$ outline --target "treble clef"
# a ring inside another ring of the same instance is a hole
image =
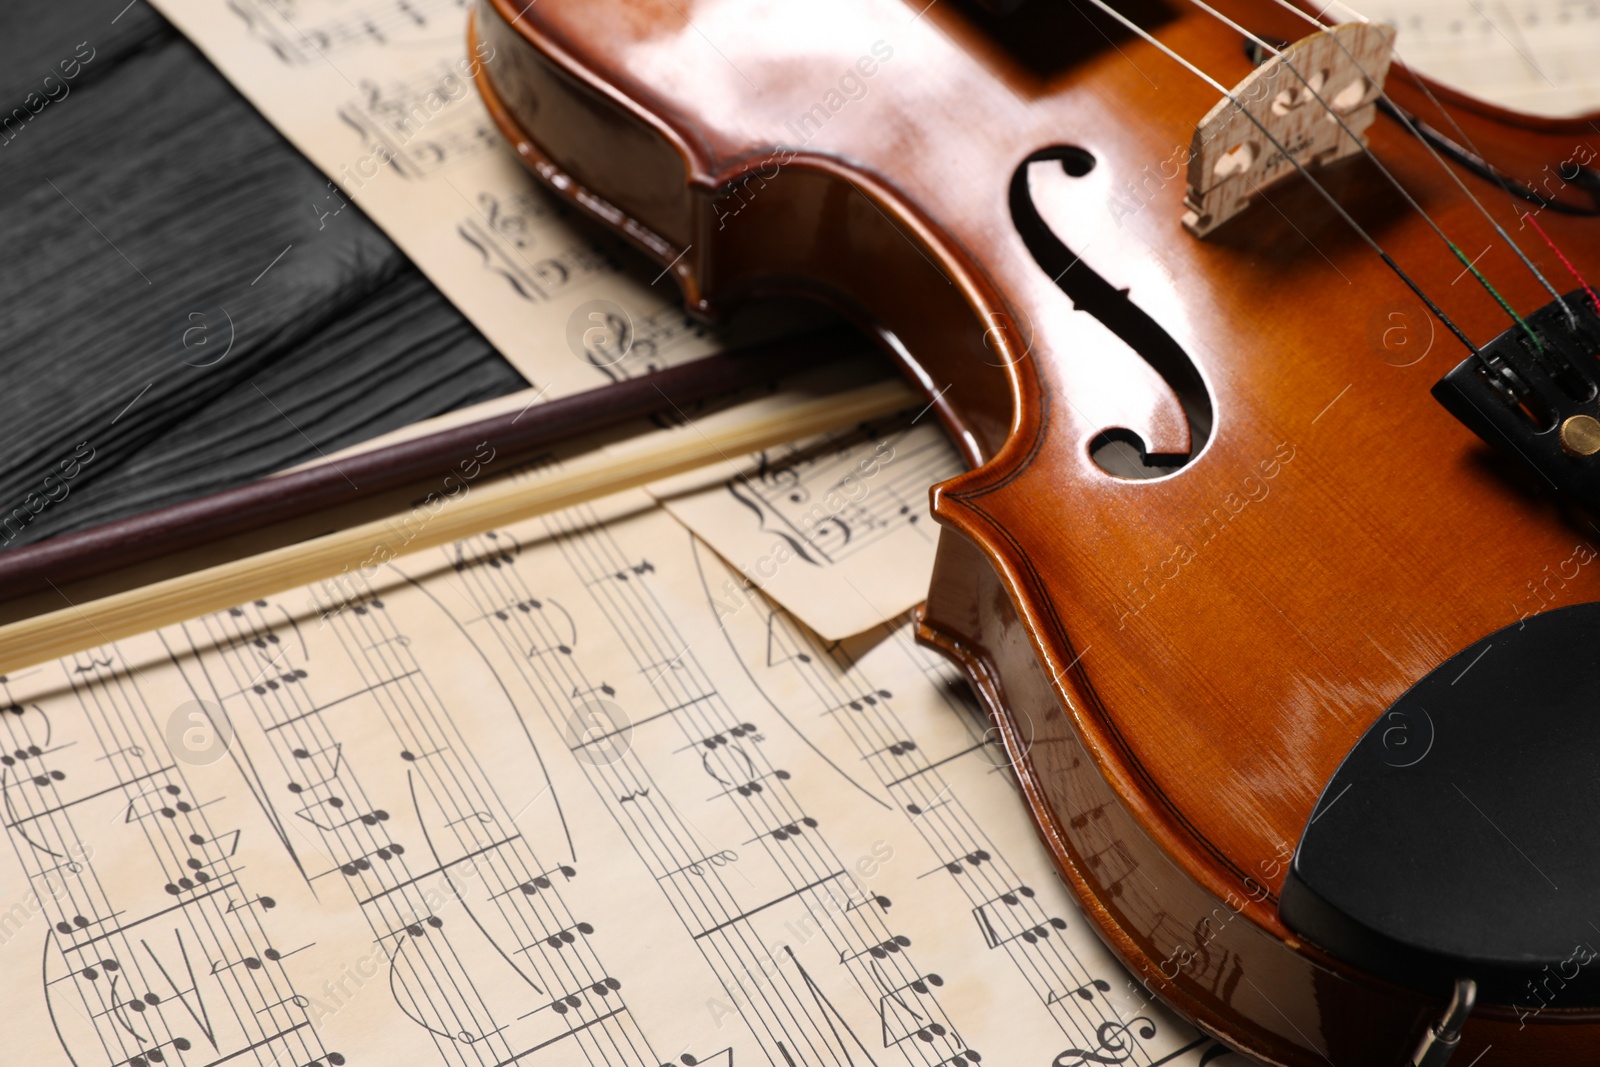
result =
[[[1142,1040],[1149,1040],[1155,1036],[1156,1028],[1152,1020],[1141,1016],[1124,1023],[1113,1021],[1103,1022],[1096,1034],[1098,1050],[1068,1049],[1058,1054],[1053,1061],[1053,1067],[1081,1067],[1086,1064],[1121,1064],[1129,1060],[1136,1048],[1128,1039],[1135,1023],[1140,1025],[1136,1035]]]

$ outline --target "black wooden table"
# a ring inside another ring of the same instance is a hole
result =
[[[325,179],[238,94],[203,56],[142,0],[6,0],[0,7],[0,548],[12,547],[255,478],[421,419],[525,387],[525,381],[373,225],[352,208],[324,227],[313,208],[326,194]]]

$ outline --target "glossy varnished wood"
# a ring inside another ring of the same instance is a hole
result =
[[[1395,698],[1456,650],[1542,604],[1597,599],[1600,580],[1591,569],[1543,585],[1593,530],[1451,420],[1427,390],[1464,352],[1307,186],[1292,182],[1202,242],[1182,232],[1182,148],[1217,95],[1145,43],[1061,5],[1032,4],[1008,30],[953,0],[923,8],[896,0],[824,0],[799,6],[743,0],[545,0],[533,7],[483,0],[475,28],[497,51],[479,81],[502,128],[547,183],[671,267],[693,309],[712,316],[751,296],[796,292],[826,299],[882,339],[926,389],[975,469],[934,491],[944,535],[922,634],[964,664],[1002,725],[1043,834],[1101,932],[1151,988],[1210,1031],[1272,1063],[1399,1064],[1440,1002],[1354,972],[1293,937],[1276,915],[1285,862],[1340,759]],[[1172,388],[1100,322],[1075,308],[1018,235],[1009,199],[1018,167],[1053,145],[1085,149],[1096,163],[1082,178],[1042,161],[1028,173],[1032,201],[1056,238],[1164,329],[1198,367],[1215,411],[1209,442],[1189,465],[1159,480],[1119,481],[1093,463],[1088,444],[1109,427],[1134,431],[1157,452],[1187,451],[1191,434]],[[1366,160],[1325,171],[1326,184],[1470,334],[1486,341],[1508,322]],[[1373,150],[1517,305],[1530,310],[1549,299],[1422,148],[1380,118]],[[1600,1034],[1600,1016],[1553,1007],[1521,1027],[1509,1006],[1483,1005],[1469,1026],[1463,1057],[1493,1045],[1482,1065],[1570,1061]],[[1459,108],[1456,117],[1495,164],[1528,181],[1600,143],[1584,120],[1524,122],[1488,107]],[[1249,69],[1238,37],[1198,10],[1142,6],[1132,14],[1223,82],[1236,83]],[[1546,213],[1540,219],[1584,271],[1600,274],[1600,224]],[[1291,39],[1306,30],[1280,9],[1240,2],[1227,9],[1258,32]],[[1402,76],[1390,84],[1397,101],[1439,125],[1425,99]],[[1509,229],[1516,220],[1503,192],[1465,176]],[[1525,229],[1523,245],[1564,288],[1559,262]],[[799,120],[844,87],[851,91],[810,131]]]

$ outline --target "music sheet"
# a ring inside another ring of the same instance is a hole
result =
[[[827,640],[843,640],[898,617],[925,598],[938,532],[928,510],[928,487],[961,473],[963,461],[923,405],[892,418],[848,428],[647,487],[665,508],[737,569],[743,577]]]
[[[0,850],[0,986],[8,1006],[7,1061],[45,1067],[266,1065],[749,1064],[1200,1064],[1212,1046],[1154,1004],[1105,951],[1061,887],[974,709],[963,704],[949,666],[914,645],[903,622],[847,644],[826,643],[752,590],[730,599],[731,570],[658,508],[626,513],[588,506],[387,564],[367,585],[349,577],[258,601],[11,675],[0,682],[0,790],[8,847]]]
[[[354,203],[393,240],[534,386],[555,397],[816,323],[818,318],[790,309],[754,313],[733,329],[714,331],[686,319],[675,283],[621,242],[569,217],[563,205],[544,195],[498,134],[471,80],[481,56],[468,55],[464,0],[157,0],[154,5],[194,42],[238,89],[330,179],[324,196],[306,205],[306,238],[337,224],[344,209]],[[282,263],[292,267],[292,244]]]
[[[1590,0],[1367,0],[1356,5],[1364,16],[1398,26],[1397,58],[1414,69],[1479,98],[1510,109],[1554,117],[1583,115],[1600,108],[1600,73],[1594,58],[1600,51],[1600,7]],[[1352,18],[1355,9],[1336,0],[1329,8]]]

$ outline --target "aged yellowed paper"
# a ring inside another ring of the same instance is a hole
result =
[[[729,561],[746,581],[780,603],[827,640],[841,640],[900,616],[925,598],[938,532],[928,512],[928,488],[961,472],[963,463],[923,404],[894,417],[841,430],[649,487],[665,508]],[[736,603],[740,593],[731,578],[724,593],[727,603]]]
[[[6,1061],[33,1065],[506,1064],[1197,1064],[1210,1045],[1148,1001],[1087,927],[1055,876],[978,718],[949,683],[950,668],[913,644],[902,624],[845,645],[825,642],[753,592],[731,613],[715,603],[732,571],[663,512],[583,508],[235,608],[5,678],[0,691],[0,784],[9,848],[0,851],[0,984],[13,1016]]]

